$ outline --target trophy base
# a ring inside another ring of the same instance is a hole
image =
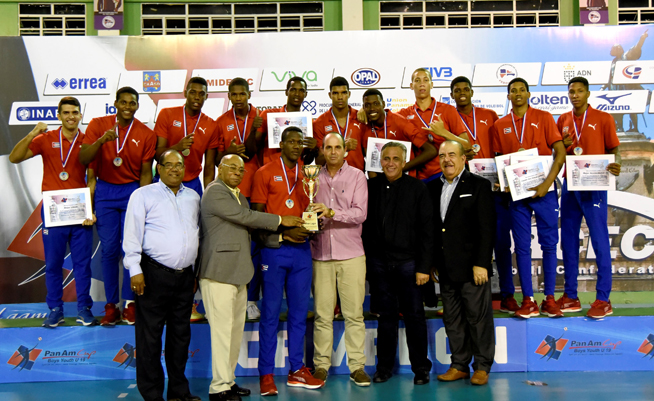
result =
[[[314,212],[303,212],[302,219],[304,222],[303,227],[309,231],[315,233],[320,231],[319,227],[318,218],[318,213]]]

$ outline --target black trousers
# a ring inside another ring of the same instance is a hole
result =
[[[473,369],[489,372],[494,359],[495,349],[494,321],[493,316],[490,281],[480,286],[476,285],[472,282],[458,283],[440,281],[440,287],[444,310],[444,315],[443,319],[452,354],[451,359],[451,367],[461,371],[467,372],[470,370],[469,366],[474,355]]]
[[[413,261],[396,264],[379,260],[371,259],[368,264],[368,278],[374,290],[372,292],[379,315],[378,324],[377,345],[378,371],[390,372],[394,369],[398,339],[398,333],[399,313],[402,313],[406,328],[406,338],[411,366],[414,373],[431,370],[432,364],[428,357],[428,338],[422,294],[420,288],[416,283],[415,265]]]
[[[181,398],[190,393],[185,371],[191,334],[190,321],[194,294],[193,290],[195,279],[193,271],[190,267],[179,273],[163,270],[156,262],[143,253],[141,263],[145,284],[144,295],[136,297],[136,319],[135,328],[137,356],[136,361],[137,368],[136,373],[138,389],[145,401],[162,400],[165,384],[165,378],[161,361],[163,329],[166,325],[165,359],[169,381],[168,385],[167,398]]]

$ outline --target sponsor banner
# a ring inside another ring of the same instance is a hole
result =
[[[636,60],[632,61],[620,61],[616,62],[613,80],[613,84],[650,84],[654,83],[654,60]]]
[[[170,93],[183,93],[185,89],[187,70],[149,70],[145,71],[127,71],[120,74],[119,87],[129,86],[143,94]]]
[[[398,66],[394,66],[390,64],[383,64],[379,65],[366,67],[348,67],[336,66],[332,77],[341,76],[347,79],[349,83],[350,90],[375,88],[379,89],[386,88],[395,88],[401,85],[403,73],[403,68]]]
[[[540,72],[542,63],[537,62],[533,63],[480,63],[475,65],[473,77],[472,81],[473,87],[478,86],[505,86],[513,79],[519,77],[524,79],[531,85],[538,85],[540,76]]]
[[[626,114],[645,113],[649,90],[635,90],[631,91],[623,90],[616,90],[614,91],[598,91],[592,92],[588,101],[594,108],[613,114]]]
[[[116,109],[114,105],[115,97],[105,97],[87,101],[82,120],[82,124],[87,125],[93,118],[116,114]],[[139,108],[135,114],[135,117],[144,124],[148,124],[151,128],[155,125],[149,123],[154,121],[153,117],[156,109],[154,102],[147,96],[139,96]]]
[[[50,125],[60,125],[61,123],[57,118],[58,101],[54,102],[14,102],[13,101],[9,119],[9,125],[35,125],[39,122],[43,122]],[[82,111],[84,105],[82,103]]]
[[[251,104],[259,109],[259,111],[263,111],[267,109],[282,108],[287,102],[287,97],[281,94],[277,96],[271,96],[267,97],[261,96],[254,96],[250,98],[250,104]],[[232,107],[231,103],[226,106],[230,109]],[[305,102],[309,100],[308,96]],[[311,97],[313,98],[313,93]]]
[[[449,88],[451,82],[455,77],[462,76],[470,77],[472,72],[472,64],[454,64],[450,65],[445,65],[422,67],[424,66],[404,67],[404,72],[402,82],[402,88],[410,88],[413,72],[418,68],[426,68],[430,73],[434,87],[445,87]]]
[[[527,354],[529,371],[615,371],[654,370],[654,316],[622,316],[595,320],[584,317],[578,317],[559,319],[530,319],[527,325]]]
[[[301,77],[306,81],[308,90],[317,90],[328,89],[329,83],[332,78],[333,68],[329,67],[319,67],[315,68],[311,67],[305,68],[295,66],[292,67],[264,68],[261,76],[260,91],[285,91],[288,80],[296,76]]]
[[[260,70],[256,68],[235,68],[233,69],[197,69],[192,71],[192,76],[199,76],[205,78],[208,84],[208,92],[228,92],[228,87],[232,79],[239,77],[245,79],[248,83],[250,91],[255,90],[258,85]]]
[[[107,95],[116,92],[118,81],[118,74],[114,72],[99,72],[91,74],[87,73],[80,73],[67,71],[60,73],[48,73],[45,83],[43,95],[67,96],[84,95]]]
[[[205,102],[202,108],[202,112],[211,118],[215,120],[223,114],[224,109],[225,99],[221,98],[208,98]],[[180,99],[161,99],[158,101],[154,119],[155,124],[158,116],[162,109],[167,108],[180,106],[185,105],[186,99],[182,98]],[[180,119],[182,118],[180,114]]]
[[[475,107],[478,107],[490,109],[496,112],[500,117],[506,114],[507,100],[507,96],[505,92],[483,92],[475,91],[475,92],[472,98],[472,102]],[[441,97],[441,102],[447,103],[455,107],[457,106],[454,99],[450,97],[450,92]]]
[[[590,84],[605,84],[610,75],[611,67],[611,61],[579,61],[575,62],[546,62],[545,65],[541,85],[567,85],[570,80],[575,77],[582,77],[588,80]]]
[[[573,107],[569,99],[567,92],[559,91],[561,92],[532,92],[529,101],[530,105],[535,108],[546,111],[554,115],[560,115],[573,109]]]

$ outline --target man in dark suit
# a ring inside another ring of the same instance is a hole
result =
[[[250,395],[250,390],[239,387],[235,382],[234,373],[238,358],[245,323],[247,296],[246,284],[251,280],[254,270],[250,253],[250,229],[263,229],[274,232],[280,226],[293,227],[300,226],[302,221],[298,216],[282,216],[250,210],[246,197],[237,189],[245,173],[243,160],[237,155],[230,154],[223,157],[219,166],[218,178],[207,187],[201,202],[201,206],[200,285],[204,300],[207,318],[211,328],[212,368],[213,379],[210,385],[209,396],[210,401],[227,400],[240,400],[242,396]]]
[[[437,377],[440,381],[454,381],[470,377],[469,366],[474,355],[472,385],[486,385],[495,352],[494,329],[490,282],[489,278],[492,274],[491,264],[495,231],[495,212],[490,181],[464,170],[466,159],[462,145],[453,141],[446,141],[440,147],[439,158],[443,176],[429,183],[428,187],[434,204],[435,250],[435,260],[439,270],[440,285],[444,308],[444,323],[452,352],[451,365],[447,372]]]

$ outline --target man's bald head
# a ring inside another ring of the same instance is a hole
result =
[[[219,178],[227,185],[232,188],[236,188],[241,182],[245,172],[243,159],[239,156],[235,154],[228,154],[223,157],[219,165],[218,174]]]

